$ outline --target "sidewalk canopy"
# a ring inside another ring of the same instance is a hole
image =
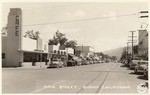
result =
[[[88,60],[92,60],[92,58],[88,57],[85,58]]]
[[[72,54],[67,54],[73,58],[71,59],[77,60],[78,58],[78,57]]]
[[[69,56],[71,56],[73,60],[78,61],[76,62],[81,62],[82,60],[82,59],[72,54],[69,54]]]

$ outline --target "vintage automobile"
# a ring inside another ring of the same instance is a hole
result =
[[[82,65],[82,59],[79,57],[78,56],[75,60],[76,62],[77,67],[78,66]]]
[[[143,74],[144,70],[148,64],[148,61],[139,61],[135,67],[134,72],[137,73],[142,72]]]
[[[144,76],[148,79],[148,64],[147,64],[143,71]]]
[[[86,57],[86,65],[93,64],[94,64],[93,59],[90,57]]]
[[[130,70],[131,69],[134,69],[137,64],[140,60],[132,60],[129,65]]]
[[[129,67],[131,63],[131,60],[129,59],[125,61],[125,66]]]
[[[90,61],[86,59],[88,58],[85,57],[83,58],[82,59],[82,65],[86,65],[90,64]]]
[[[67,66],[76,66],[77,64],[78,57],[72,54],[68,54]]]
[[[76,66],[76,61],[73,59],[69,59],[67,62],[67,66]]]
[[[65,66],[64,62],[63,62],[59,59],[53,59],[51,63],[50,65],[49,63],[49,67],[54,67],[58,68],[63,67]]]

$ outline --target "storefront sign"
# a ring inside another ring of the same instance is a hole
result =
[[[15,35],[18,36],[19,36],[19,15],[16,16],[15,27]]]

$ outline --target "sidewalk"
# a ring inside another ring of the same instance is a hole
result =
[[[29,68],[33,69],[46,68],[49,66],[44,64],[46,63],[44,62],[37,62],[35,66],[32,66],[32,62],[24,62],[23,64],[22,62],[22,67],[2,67],[2,69],[31,69]]]

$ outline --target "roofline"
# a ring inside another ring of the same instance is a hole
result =
[[[48,52],[35,51],[22,50],[18,49],[19,52],[24,52],[37,53],[41,53],[48,54]]]

